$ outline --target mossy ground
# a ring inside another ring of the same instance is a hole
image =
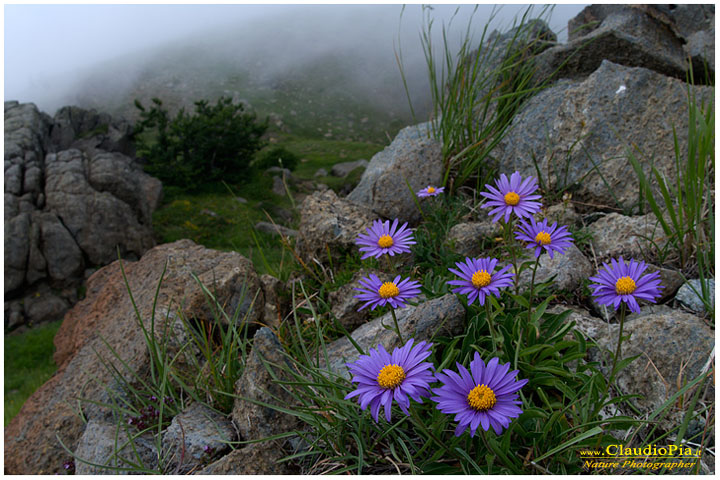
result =
[[[22,334],[5,336],[4,365],[4,426],[8,424],[13,417],[17,414],[25,401],[31,394],[51,377],[57,368],[53,360],[54,346],[53,341],[62,321],[57,321],[33,328]]]

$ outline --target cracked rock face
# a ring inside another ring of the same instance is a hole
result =
[[[118,251],[123,258],[137,258],[154,245],[151,223],[152,213],[158,206],[162,192],[161,182],[146,174],[130,155],[134,152],[129,137],[131,129],[128,123],[114,120],[107,115],[74,107],[64,107],[52,118],[38,111],[35,105],[5,102],[5,292],[7,300],[17,300],[22,308],[13,318],[13,327],[58,319],[75,300],[73,291],[81,284],[85,269],[105,265],[117,259]],[[47,287],[57,290],[66,290],[57,301],[45,302],[47,309],[29,308],[28,299],[47,291]],[[6,315],[6,328],[10,326]]]

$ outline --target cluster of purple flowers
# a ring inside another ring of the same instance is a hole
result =
[[[480,425],[486,432],[491,426],[498,435],[508,426],[511,418],[517,418],[522,412],[517,393],[529,380],[515,380],[518,370],[509,371],[511,364],[500,364],[497,358],[491,359],[486,365],[477,352],[470,364],[470,371],[457,362],[457,372],[447,369],[440,373],[433,374],[434,367],[432,363],[424,361],[431,355],[431,344],[424,342],[415,343],[411,338],[404,346],[396,348],[390,355],[381,344],[356,361],[347,365],[352,375],[352,381],[358,384],[356,389],[347,395],[346,400],[357,396],[360,406],[364,411],[369,405],[373,419],[378,422],[380,407],[384,407],[386,421],[390,421],[392,404],[394,400],[405,414],[409,415],[410,398],[421,404],[423,396],[437,403],[437,409],[447,414],[456,414],[455,419],[458,423],[454,434],[459,437],[469,426],[472,437]],[[442,382],[442,387],[430,388],[433,382]]]
[[[144,430],[157,424],[157,421],[159,417],[159,410],[151,404],[149,404],[142,408],[139,415],[135,416],[129,416],[127,422],[129,425],[136,426],[139,431]],[[165,405],[171,405],[174,401],[172,397],[164,397],[162,401]],[[156,403],[158,400],[157,396],[151,395],[147,398],[152,402]]]
[[[71,475],[75,475],[75,470],[76,468],[74,460],[70,459],[72,460],[65,461],[63,464],[63,468],[67,474]]]
[[[476,352],[469,369],[457,362],[457,371],[446,369],[440,373],[432,373],[434,366],[425,360],[431,355],[431,343],[411,341],[389,353],[382,344],[348,365],[357,388],[344,398],[357,397],[362,410],[369,407],[376,423],[383,406],[386,420],[390,421],[393,400],[407,416],[411,398],[421,404],[423,397],[431,399],[444,414],[455,414],[457,437],[469,428],[472,437],[480,426],[486,431],[492,428],[498,434],[508,427],[510,420],[522,414],[518,392],[529,380],[515,380],[519,370],[509,371],[511,364],[500,364],[496,357],[485,363]],[[492,208],[489,213],[496,222],[502,218],[506,224],[514,214],[519,220],[515,238],[526,243],[525,247],[532,250],[537,260],[544,251],[552,259],[556,253],[564,254],[573,242],[567,226],[550,225],[546,219],[538,223],[533,216],[542,207],[535,177],[522,178],[518,171],[509,177],[504,174],[481,195],[489,199],[481,208]],[[604,264],[597,276],[590,278],[593,295],[598,303],[618,307],[624,301],[632,312],[639,312],[638,300],[656,301],[661,288],[658,272],[645,274],[646,263],[633,260],[627,263],[621,258]],[[499,266],[497,258],[467,258],[448,270],[460,279],[448,281],[455,293],[468,296],[468,306],[476,300],[483,306],[488,295],[500,296],[500,290],[511,285],[515,274],[510,271],[512,265]],[[399,222],[396,218],[393,222],[377,220],[356,241],[364,255],[362,259],[410,252],[410,246],[416,243],[406,223],[398,227]],[[390,281],[384,281],[372,274],[360,281],[357,298],[365,303],[358,309],[390,305],[393,309],[405,307],[407,301],[419,294],[421,286],[418,282],[396,276]],[[419,197],[436,196],[445,189],[429,186],[418,193]],[[443,386],[431,388],[432,382],[441,382]]]

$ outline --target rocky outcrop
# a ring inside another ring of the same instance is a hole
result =
[[[124,258],[137,258],[154,245],[151,226],[152,214],[160,201],[162,186],[158,180],[145,174],[132,157],[131,126],[123,121],[115,121],[107,115],[74,107],[64,107],[52,118],[38,111],[34,105],[5,102],[5,281],[6,309],[15,312],[11,322],[9,316],[4,317],[6,328],[58,319],[77,298],[76,288],[80,286],[86,268],[105,265],[118,258],[118,252]],[[31,308],[33,298],[44,294],[50,288],[58,293],[52,294],[60,300],[46,303],[44,309]],[[23,308],[8,308],[8,302]]]
[[[510,174],[517,170],[524,175],[542,175],[545,185],[554,190],[574,188],[573,199],[602,208],[631,205],[637,201],[638,183],[637,176],[627,160],[627,152],[632,148],[640,149],[643,159],[653,158],[655,166],[671,185],[675,183],[673,125],[677,134],[681,158],[687,154],[687,85],[683,82],[643,68],[630,68],[603,60],[599,68],[582,81],[562,81],[539,93],[524,104],[512,122],[509,133],[492,152],[501,173]],[[690,87],[698,101],[712,99],[712,89],[707,87]]]
[[[430,185],[437,185],[442,182],[443,166],[440,143],[433,138],[429,122],[421,125],[407,127],[400,131],[390,145],[373,156],[356,188],[347,197],[348,201],[365,206],[381,217],[392,219],[398,218],[402,222],[416,223],[421,217],[407,183],[415,193]]]
[[[182,348],[190,339],[176,312],[181,311],[185,319],[211,323],[213,318],[203,290],[193,278],[192,273],[211,291],[230,317],[239,308],[239,319],[258,320],[264,301],[259,281],[249,261],[237,253],[209,250],[188,240],[181,241],[152,248],[138,262],[123,262],[128,284],[124,283],[118,260],[94,273],[87,282],[87,296],[69,311],[55,339],[56,351],[54,358],[59,367],[57,373],[28,399],[19,413],[5,429],[5,468],[7,473],[32,474],[60,472],[66,453],[60,444],[58,438],[71,450],[76,450],[87,427],[76,409],[81,408],[85,419],[95,419],[101,426],[110,421],[110,412],[102,406],[77,400],[83,398],[101,402],[110,402],[107,386],[117,389],[121,386],[98,357],[114,361],[123,375],[130,375],[120,367],[123,363],[143,377],[149,374],[147,346],[128,292],[132,293],[144,326],[151,331],[151,321],[157,287],[164,272],[155,307],[155,335],[157,339],[167,338],[168,355],[176,357],[175,364],[179,370],[192,363],[193,348]],[[244,312],[253,297],[260,307]]]

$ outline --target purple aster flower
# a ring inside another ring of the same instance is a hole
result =
[[[531,215],[530,223],[522,220],[519,225],[520,232],[515,232],[518,240],[529,242],[529,244],[525,247],[531,249],[535,248],[535,257],[537,258],[541,255],[542,249],[546,250],[551,259],[554,257],[554,250],[563,255],[572,242],[572,238],[566,226],[557,227],[557,221],[549,227],[547,219],[537,224],[535,220]]]
[[[432,186],[427,186],[427,187],[421,190],[417,193],[417,196],[422,198],[425,197],[436,196],[439,194],[444,192],[445,187],[441,187],[437,188]]]
[[[377,349],[369,349],[369,355],[361,355],[356,362],[347,364],[352,376],[352,382],[358,383],[357,389],[347,395],[346,400],[358,395],[358,401],[363,411],[370,405],[372,417],[377,423],[380,407],[385,406],[385,418],[389,422],[391,418],[391,408],[393,398],[405,414],[409,415],[408,409],[410,402],[409,397],[417,402],[422,403],[421,397],[430,397],[429,383],[435,381],[432,372],[433,365],[428,362],[423,362],[430,354],[431,345],[423,341],[413,347],[414,340],[410,339],[403,347],[395,348],[391,356],[382,345],[378,345]]]
[[[382,283],[375,273],[368,276],[360,280],[361,288],[354,288],[362,293],[354,297],[366,302],[358,311],[362,310],[368,306],[373,310],[378,306],[383,306],[389,303],[392,308],[402,308],[406,306],[405,301],[416,296],[420,293],[420,286],[419,282],[408,279],[401,279],[401,276],[396,276],[393,281]]]
[[[504,214],[504,220],[507,224],[511,213],[515,213],[519,218],[530,217],[540,210],[541,205],[537,200],[542,196],[531,194],[538,189],[535,178],[530,176],[524,180],[517,171],[511,175],[509,181],[505,174],[501,174],[500,178],[496,182],[497,189],[488,184],[484,185],[491,191],[479,193],[489,199],[481,208],[486,208],[497,207],[489,212],[489,215],[494,216],[493,222],[497,222]]]
[[[360,245],[360,251],[366,253],[360,258],[363,259],[373,256],[377,258],[386,253],[391,256],[406,252],[410,252],[410,246],[416,243],[414,240],[411,230],[406,228],[407,222],[403,224],[400,228],[397,227],[399,222],[396,218],[391,225],[389,220],[383,222],[379,219],[374,221],[372,226],[366,229],[367,233],[360,234],[356,240],[356,244]]]
[[[632,312],[639,313],[640,309],[637,299],[642,299],[655,303],[661,289],[659,272],[642,275],[647,268],[645,262],[632,260],[627,265],[621,256],[619,260],[611,259],[611,265],[603,263],[604,270],[599,270],[597,276],[588,278],[595,283],[589,285],[597,302],[603,305],[613,305],[616,311],[621,302],[625,302]]]
[[[509,425],[510,419],[518,417],[522,412],[517,392],[527,383],[528,379],[515,380],[518,370],[508,371],[511,363],[499,364],[498,358],[491,359],[486,366],[477,351],[470,365],[470,372],[457,362],[458,373],[447,369],[436,375],[437,380],[443,383],[443,386],[433,389],[431,400],[437,402],[437,409],[446,414],[456,414],[455,419],[458,423],[454,434],[459,437],[469,425],[471,438],[475,433],[477,427],[482,426],[483,430],[488,431],[491,425],[498,436]]]
[[[490,257],[477,259],[471,258],[466,258],[464,262],[457,262],[456,266],[460,269],[458,270],[449,267],[449,271],[460,277],[461,280],[450,280],[447,284],[459,286],[451,291],[454,293],[468,295],[468,305],[472,304],[477,297],[480,305],[484,305],[486,295],[493,294],[499,298],[499,288],[510,286],[512,282],[513,273],[507,271],[511,268],[510,264],[497,272],[493,272],[499,260]]]

